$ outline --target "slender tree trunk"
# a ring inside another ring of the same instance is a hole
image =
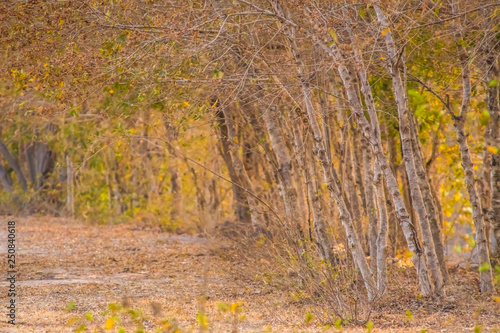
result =
[[[490,55],[487,60],[488,71],[487,80],[487,105],[490,117],[487,129],[485,135],[485,141],[487,146],[485,152],[485,163],[488,167],[490,184],[484,184],[489,187],[489,192],[490,196],[489,201],[490,207],[488,215],[493,231],[496,247],[493,253],[493,258],[500,259],[500,135],[499,131],[500,121],[499,83],[500,77],[498,62],[495,56]],[[486,231],[486,238],[490,234]],[[491,148],[493,152],[489,152]]]
[[[429,220],[432,236],[434,243],[435,250],[439,263],[444,282],[449,281],[444,254],[444,248],[441,236],[441,231],[438,212],[432,192],[430,182],[424,166],[424,160],[421,151],[420,140],[419,142],[417,127],[414,119],[412,115],[409,115],[409,121],[412,137],[411,141],[412,145],[412,149],[414,153],[416,170],[418,178],[418,184],[423,197],[425,208],[427,212]]]
[[[300,228],[298,219],[301,215],[297,210],[297,192],[293,180],[291,170],[292,165],[289,153],[285,143],[281,129],[277,120],[279,119],[276,108],[273,104],[269,109],[263,112],[262,116],[267,128],[273,150],[278,162],[279,166],[278,170],[280,187],[280,193],[284,203],[286,218],[291,222],[292,226]]]
[[[74,200],[74,191],[73,170],[73,166],[70,158],[68,154],[66,154],[67,179],[67,210],[71,218],[74,218],[75,209]]]
[[[176,156],[172,154],[172,151],[169,151],[170,157],[169,159],[168,172],[170,176],[170,192],[172,196],[171,201],[170,222],[175,224],[179,220],[182,207],[181,184],[179,176],[179,172],[176,159]]]
[[[357,188],[359,188],[362,206],[365,213],[369,216],[367,213],[366,189],[365,190],[366,176],[365,174],[363,178],[362,171],[367,171],[364,165],[365,159],[364,153],[367,142],[366,141],[359,132],[358,130],[352,127],[353,142],[353,146],[354,160],[353,166]],[[371,156],[368,157],[371,159]]]
[[[223,107],[222,109],[227,129],[229,146],[229,150],[234,168],[238,177],[242,183],[242,186],[254,194],[253,186],[238,154],[238,137],[237,137],[233,119],[228,107]],[[250,218],[253,228],[257,230],[264,227],[258,208],[257,200],[252,196],[247,194],[246,198],[249,205],[250,214]]]
[[[170,222],[175,223],[179,221],[182,208],[182,202],[181,183],[179,167],[179,157],[174,148],[173,147],[174,143],[177,139],[178,135],[178,130],[171,119],[169,119],[165,116],[163,120],[166,132],[166,139],[168,140],[167,149],[170,157],[169,159],[168,170],[170,177],[170,192],[172,196],[171,201]]]
[[[236,171],[231,157],[228,131],[224,114],[221,110],[217,110],[216,117],[219,125],[217,131],[220,144],[219,150],[226,165],[227,170],[232,183],[234,211],[237,219],[242,222],[246,223],[250,223],[249,207],[245,192],[242,188],[242,183]]]
[[[356,189],[355,174],[355,162],[352,155],[350,145],[350,140],[344,140],[346,161],[345,168],[346,176],[345,187],[350,189],[347,193],[348,197],[346,202],[347,206],[352,213],[353,218],[356,230],[358,236],[362,246],[365,253],[369,253],[369,249],[364,231],[361,217],[359,197]],[[349,133],[345,136],[349,137]]]
[[[404,240],[404,235],[402,234],[402,230],[398,228],[395,210],[390,200],[387,200],[388,215],[389,221],[389,240],[391,248],[390,253],[391,258],[395,257],[397,252],[398,246],[402,239]],[[398,176],[398,171],[399,169],[397,163],[397,150],[396,145],[393,138],[386,125],[385,122],[382,122],[381,129],[386,136],[386,139],[389,156],[390,168],[397,180]],[[389,193],[386,185],[384,185],[384,190],[387,199]]]
[[[485,228],[481,203],[476,190],[475,184],[474,167],[469,149],[465,132],[465,122],[471,100],[471,88],[469,64],[469,59],[466,49],[457,41],[457,47],[459,54],[462,72],[463,97],[460,109],[459,116],[454,115],[451,109],[447,109],[451,115],[453,120],[461,158],[461,162],[465,175],[464,180],[469,194],[469,198],[472,208],[472,213],[475,230],[475,241],[477,250],[480,269],[480,288],[481,292],[490,292],[494,290],[488,250],[486,241]],[[460,29],[456,34],[457,40],[460,38]],[[487,268],[482,266],[487,264]]]
[[[374,275],[377,276],[377,253],[378,255],[377,246],[377,240],[378,236],[377,227],[377,216],[376,218],[377,210],[375,204],[375,200],[374,175],[372,159],[370,150],[363,149],[364,180],[365,196],[368,219],[369,222],[368,227],[369,250],[371,261],[371,268]],[[363,139],[364,146],[368,145],[367,141]]]
[[[306,181],[308,197],[311,203],[311,207],[313,218],[313,225],[317,239],[317,243],[322,259],[334,266],[336,260],[326,229],[326,218],[320,201],[321,193],[318,184],[317,173],[312,159],[308,158],[306,148],[310,146],[305,144],[302,139],[303,136],[299,125],[302,121],[298,115],[296,120],[292,122],[293,136],[293,146],[298,165]]]
[[[376,256],[377,264],[377,286],[380,293],[384,294],[387,287],[387,247],[388,225],[388,219],[386,207],[386,199],[382,172],[380,168],[380,163],[376,162],[375,165],[374,186],[376,195],[379,217],[379,226],[377,238],[377,258]]]

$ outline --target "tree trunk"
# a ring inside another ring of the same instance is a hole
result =
[[[368,219],[369,223],[368,228],[369,251],[371,260],[371,268],[374,275],[377,276],[377,253],[378,255],[377,246],[377,218],[376,216],[377,212],[375,204],[375,200],[374,175],[371,151],[364,148],[362,154],[364,159],[363,163],[364,169],[365,197]],[[362,141],[365,148],[368,144],[368,143],[366,139]]]
[[[13,192],[12,181],[4,166],[0,162],[0,181],[3,187],[8,193],[12,193]]]
[[[216,118],[219,125],[217,129],[217,132],[220,144],[219,150],[226,165],[227,170],[232,183],[234,210],[237,220],[246,223],[250,223],[249,207],[245,192],[241,186],[242,183],[237,173],[232,160],[230,150],[228,131],[224,114],[219,108],[216,113]]]
[[[448,282],[448,274],[445,260],[443,243],[441,237],[441,231],[437,207],[435,205],[434,197],[430,187],[430,183],[424,164],[424,160],[421,151],[420,140],[419,142],[417,127],[413,116],[409,114],[409,121],[412,137],[411,141],[415,159],[416,170],[418,178],[418,184],[423,197],[425,208],[427,212],[429,220],[432,236],[434,242],[435,250],[439,263],[444,282]]]
[[[6,159],[16,174],[17,177],[23,191],[27,191],[27,182],[25,177],[20,166],[19,165],[16,159],[10,152],[5,144],[0,139],[0,151],[2,154]]]
[[[73,168],[72,163],[68,154],[66,154],[67,179],[67,210],[71,218],[74,218],[75,209],[74,200],[74,189],[73,172]]]
[[[303,135],[300,129],[299,124],[303,122],[298,115],[296,119],[292,122],[293,136],[293,147],[297,162],[306,182],[308,197],[311,203],[311,207],[313,218],[313,225],[317,239],[316,243],[317,243],[321,256],[324,261],[329,263],[333,266],[336,262],[335,256],[326,229],[326,218],[320,200],[321,193],[318,184],[317,173],[312,158],[308,158],[306,149],[310,146],[305,144],[302,139]]]
[[[347,193],[348,197],[346,203],[347,206],[352,213],[352,217],[354,221],[356,232],[358,236],[362,246],[365,253],[369,253],[369,249],[368,245],[366,241],[367,238],[364,231],[361,217],[359,197],[356,189],[355,174],[355,162],[352,155],[350,145],[350,140],[344,140],[346,161],[345,168],[346,175],[345,179],[344,188],[350,189]],[[345,135],[348,139],[349,134]]]
[[[174,143],[178,137],[178,129],[173,123],[172,119],[170,119],[165,116],[163,119],[166,132],[166,138],[168,142],[167,146],[167,150],[170,156],[169,161],[168,168],[168,172],[170,176],[170,192],[172,196],[170,216],[170,222],[174,224],[179,221],[182,208],[182,202],[181,183],[179,167],[178,165],[179,161],[179,157],[174,148]]]
[[[388,220],[386,206],[385,190],[382,177],[383,177],[380,167],[380,163],[376,162],[375,166],[374,185],[377,202],[379,217],[379,226],[377,238],[377,258],[376,256],[377,264],[377,286],[380,293],[384,294],[387,287],[387,247],[388,225]]]
[[[472,208],[472,213],[475,230],[475,240],[478,256],[478,260],[480,268],[480,288],[481,292],[489,292],[494,290],[488,250],[486,241],[485,228],[481,203],[476,190],[475,185],[474,167],[470,153],[465,132],[465,123],[466,117],[471,101],[471,87],[469,65],[469,58],[467,52],[463,46],[457,42],[457,47],[459,54],[462,72],[463,97],[460,109],[459,116],[455,116],[450,108],[449,111],[453,120],[461,158],[461,162],[465,175],[464,180],[469,194],[469,198]],[[458,31],[456,38],[460,38],[460,34]]]
[[[487,146],[485,150],[485,163],[489,169],[489,174],[490,184],[485,184],[489,189],[490,196],[489,201],[490,207],[483,207],[483,210],[489,208],[489,212],[488,216],[492,227],[496,246],[493,257],[500,260],[500,135],[499,131],[500,121],[499,83],[500,77],[498,62],[495,56],[492,53],[487,60],[488,69],[487,80],[487,105],[490,117],[487,129],[485,135],[485,142]],[[490,234],[486,232],[486,238]],[[489,152],[491,148],[493,152]]]
[[[238,137],[237,137],[233,119],[228,107],[222,107],[222,112],[223,112],[228,135],[229,150],[234,168],[239,179],[242,183],[242,186],[252,193],[255,193],[251,182],[240,158],[238,154]],[[257,200],[252,195],[246,195],[246,198],[249,205],[250,220],[254,229],[257,230],[264,227],[258,208]]]
[[[296,227],[300,229],[299,220],[300,214],[297,210],[298,205],[297,200],[297,191],[294,184],[291,171],[292,164],[278,121],[277,108],[273,105],[261,114],[266,125],[273,150],[278,162],[279,166],[278,170],[280,187],[280,193],[284,203],[286,218],[291,222],[292,226]]]

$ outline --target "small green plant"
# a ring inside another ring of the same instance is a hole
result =
[[[373,327],[373,323],[374,322],[368,321],[366,325],[367,331],[367,333],[372,333]]]
[[[406,311],[406,321],[411,321],[413,316],[412,312],[408,309]]]
[[[494,268],[494,283],[496,284],[500,284],[500,266],[498,265],[497,264]]]
[[[337,319],[334,325],[337,330],[341,330],[342,328],[342,321],[339,317],[339,319]]]
[[[485,262],[479,267],[479,272],[486,272],[490,270],[490,266],[489,263]]]
[[[305,318],[305,323],[308,324],[314,319],[314,317],[312,313],[311,312],[307,312]]]
[[[76,309],[76,305],[74,301],[69,301],[66,306],[65,309],[66,312],[70,312]]]

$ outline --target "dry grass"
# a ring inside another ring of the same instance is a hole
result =
[[[90,327],[103,327],[107,316],[101,315],[110,303],[129,303],[131,308],[141,309],[148,320],[144,322],[145,332],[155,332],[155,324],[163,318],[175,318],[183,330],[199,330],[197,315],[201,307],[201,299],[205,299],[203,306],[211,332],[230,332],[235,328],[234,321],[236,315],[238,332],[325,332],[318,317],[305,324],[306,314],[312,310],[316,313],[321,306],[311,301],[298,301],[292,297],[288,283],[281,284],[280,276],[273,274],[275,265],[271,260],[243,254],[241,247],[231,243],[187,236],[172,236],[156,230],[127,225],[109,226],[93,226],[64,219],[30,217],[17,219],[18,262],[19,276],[17,284],[18,292],[17,332],[73,332],[77,326],[67,326],[73,317],[84,318],[86,312],[93,312],[94,320]],[[425,329],[431,332],[471,332],[476,326],[482,326],[484,333],[500,329],[500,304],[494,301],[492,295],[481,295],[478,291],[478,274],[472,270],[456,269],[451,272],[452,282],[445,300],[439,302],[419,298],[413,270],[401,270],[393,265],[390,275],[390,293],[373,311],[374,332],[418,332]],[[218,306],[219,302],[231,303],[242,302],[242,313],[222,312]],[[0,290],[0,304],[7,304],[6,284],[2,282]],[[351,332],[367,332],[364,326],[346,326],[341,330]],[[10,327],[2,320],[0,332],[9,332]],[[67,311],[67,307],[72,301],[77,308]],[[0,236],[4,245],[5,235],[2,229]],[[123,326],[132,326],[131,322],[124,321]],[[339,331],[332,326],[328,331]],[[411,310],[411,319],[406,313]],[[116,328],[107,332],[117,332]]]

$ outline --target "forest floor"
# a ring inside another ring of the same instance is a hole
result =
[[[314,316],[307,324],[305,318],[311,306],[292,299],[289,291],[281,291],[257,278],[258,270],[252,269],[266,260],[256,258],[254,263],[239,255],[235,247],[220,241],[210,241],[200,237],[165,234],[156,229],[129,225],[97,226],[60,218],[16,218],[17,239],[17,325],[15,329],[6,324],[4,313],[7,302],[7,283],[0,282],[1,325],[0,332],[73,332],[83,323],[90,330],[104,331],[106,324],[113,327],[105,332],[119,332],[119,326],[125,327],[127,332],[135,332],[133,323],[122,310],[106,311],[111,303],[126,305],[126,309],[142,309],[144,332],[154,332],[163,318],[175,319],[182,331],[200,331],[200,323],[206,323],[211,332],[339,332],[333,326],[327,330]],[[445,301],[419,300],[412,269],[393,273],[401,283],[391,283],[389,294],[372,312],[373,332],[491,332],[500,330],[500,304],[495,295],[479,295],[477,269],[455,268],[452,272],[452,284]],[[6,227],[0,230],[2,266],[6,272]],[[341,332],[367,332],[366,326],[343,326]],[[197,315],[201,309],[207,318]],[[13,218],[1,217],[5,221]]]

